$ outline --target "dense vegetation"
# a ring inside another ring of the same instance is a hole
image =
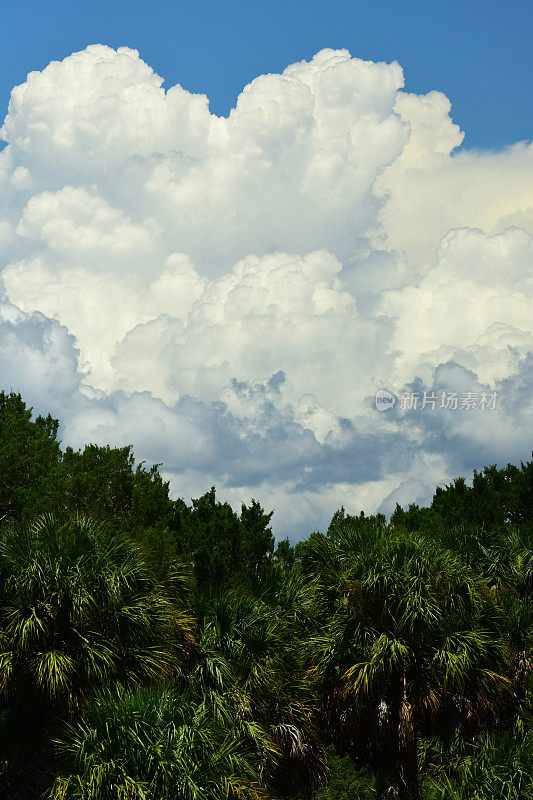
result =
[[[21,800],[208,800],[246,798],[452,800],[533,798],[533,735],[531,731],[531,672],[533,653],[533,463],[482,470],[469,487],[462,478],[436,492],[430,507],[397,508],[393,517],[335,514],[326,533],[315,532],[294,547],[286,540],[275,544],[270,525],[271,516],[253,501],[238,512],[216,499],[214,488],[190,504],[172,499],[157,468],[136,464],[131,449],[89,445],[79,452],[59,448],[57,420],[33,416],[18,394],[0,393],[0,797]]]

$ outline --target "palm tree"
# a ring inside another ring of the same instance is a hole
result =
[[[310,640],[316,672],[322,676],[324,688],[324,713],[334,737],[344,736],[352,750],[367,748],[367,755],[384,768],[389,767],[400,800],[420,800],[417,748],[419,728],[436,726],[443,718],[442,710],[451,697],[461,710],[471,714],[484,712],[505,688],[506,651],[498,635],[497,610],[486,584],[474,575],[455,555],[419,534],[362,526],[349,519],[331,531],[329,536],[314,535],[304,551],[304,566],[321,574],[323,593],[333,619],[326,633]]]
[[[482,577],[501,606],[500,632],[504,636],[511,655],[510,675],[512,682],[512,691],[509,695],[507,706],[500,706],[499,717],[506,717],[509,725],[518,707],[525,707],[528,680],[533,668],[533,529],[507,523],[498,528],[485,529],[478,525],[462,525],[445,533],[441,538],[447,547],[455,550]]]
[[[204,707],[187,697],[168,690],[125,690],[97,695],[89,705],[81,720],[65,728],[58,742],[58,749],[64,764],[64,770],[56,779],[50,795],[50,800],[148,800],[219,800],[225,799],[259,800],[268,797],[257,782],[257,755],[243,739],[220,726]]]
[[[278,793],[308,790],[327,781],[328,769],[324,752],[316,739],[314,721],[316,706],[311,688],[304,678],[296,622],[305,613],[303,604],[297,612],[298,599],[304,603],[304,591],[298,591],[290,578],[286,582],[278,575],[256,587],[263,599],[238,592],[204,598],[204,605],[198,609],[197,666],[188,676],[188,686],[223,721],[221,708],[229,711],[229,718],[225,720],[241,736],[253,742],[261,756],[260,774],[263,782]]]
[[[93,690],[114,681],[123,684],[140,683],[170,676],[174,663],[185,646],[190,620],[169,590],[176,584],[169,573],[165,582],[156,580],[133,543],[90,521],[79,519],[61,524],[51,517],[45,517],[29,527],[12,527],[6,531],[0,545],[0,698],[9,713],[13,745],[10,760],[10,782],[14,796],[20,784],[27,788],[27,767],[30,760],[35,764],[51,758],[50,741],[61,719],[73,716]]]

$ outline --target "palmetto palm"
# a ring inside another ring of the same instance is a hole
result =
[[[524,702],[527,680],[533,669],[533,530],[527,527],[519,528],[509,524],[499,528],[486,530],[476,525],[464,525],[452,531],[446,531],[445,538],[447,545],[459,551],[462,558],[467,559],[477,573],[481,575],[499,601],[502,609],[501,630],[507,641],[512,657],[511,674],[513,681],[513,702],[507,709],[507,715],[513,715],[516,705]]]
[[[267,797],[256,780],[257,758],[243,740],[219,725],[205,708],[187,697],[168,690],[125,690],[98,695],[90,704],[81,721],[63,731],[58,747],[67,768],[56,780],[50,795],[51,800],[161,800],[229,800],[239,798],[253,800]]]
[[[213,597],[199,613],[198,664],[194,675],[201,675],[201,684],[209,689],[202,696],[211,698],[211,708],[222,705],[226,710],[230,701],[232,725],[240,734],[254,741],[262,760],[261,774],[263,781],[279,790],[311,788],[327,779],[328,770],[323,751],[318,745],[313,734],[313,699],[310,687],[306,684],[301,667],[299,641],[295,622],[298,615],[304,613],[302,605],[297,612],[297,599],[303,602],[303,593],[297,591],[293,585],[285,585],[282,592],[280,575],[275,581],[257,588],[263,599],[236,592]],[[220,704],[220,694],[223,690],[224,703]]]
[[[107,529],[80,518],[63,524],[46,516],[30,527],[8,529],[0,543],[0,688],[2,703],[9,709],[14,737],[14,751],[12,755],[12,782],[16,783],[18,742],[27,750],[31,744],[41,756],[49,750],[46,743],[57,727],[58,721],[78,710],[85,697],[96,688],[114,681],[126,684],[152,680],[170,673],[189,625],[189,619],[170,595],[172,578],[162,582],[153,577],[136,547]]]
[[[487,587],[462,564],[459,558],[419,535],[365,528],[347,522],[331,532],[329,537],[314,536],[305,554],[308,569],[315,559],[318,572],[322,571],[323,589],[333,617],[326,635],[315,637],[311,644],[315,654],[315,669],[323,676],[325,691],[325,711],[331,725],[350,739],[352,747],[363,747],[363,741],[352,731],[363,730],[375,757],[378,737],[389,746],[378,748],[381,766],[389,768],[400,798],[418,800],[417,728],[436,724],[451,697],[462,710],[467,705],[471,712],[486,708],[506,684],[502,674],[506,652],[495,634],[494,605]]]

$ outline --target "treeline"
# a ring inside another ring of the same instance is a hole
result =
[[[533,798],[533,739],[531,731],[533,640],[533,463],[484,468],[468,487],[462,478],[437,491],[429,507],[396,508],[393,517],[335,514],[326,533],[314,532],[294,547],[286,540],[275,543],[268,514],[254,500],[237,513],[211,490],[190,504],[172,498],[158,468],[136,463],[131,449],[88,445],[80,451],[59,447],[57,420],[34,416],[18,394],[0,392],[0,797],[9,800],[214,800],[243,798],[451,800]]]

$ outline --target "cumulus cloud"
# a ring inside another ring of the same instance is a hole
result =
[[[533,343],[531,328],[533,317],[533,238],[522,229],[510,228],[503,233],[490,236],[477,229],[464,228],[451,231],[442,239],[435,256],[436,262],[419,281],[395,290],[382,292],[378,308],[383,315],[396,316],[397,320],[390,346],[397,352],[395,382],[409,381],[410,376],[419,375],[431,381],[435,366],[453,358],[473,370],[481,379],[489,383],[505,378],[517,368],[518,360],[531,351]]]
[[[95,45],[34,73],[14,89],[1,133],[7,145],[0,153],[0,280],[0,376],[3,386],[20,389],[36,407],[61,416],[63,442],[79,446],[85,441],[133,442],[140,458],[164,463],[175,494],[193,496],[213,483],[234,503],[252,494],[278,510],[278,524],[293,536],[325,523],[336,506],[390,510],[396,501],[427,500],[435,484],[488,463],[528,457],[528,444],[516,431],[531,427],[533,283],[533,147],[523,142],[497,153],[457,150],[464,139],[445,96],[435,90],[423,96],[404,92],[401,66],[353,59],[346,50],[325,50],[276,74],[259,76],[244,88],[228,118],[210,114],[208,99],[178,86],[168,89],[135,50]],[[501,401],[494,411],[395,409],[380,414],[372,399],[380,387],[395,391],[497,393]]]

